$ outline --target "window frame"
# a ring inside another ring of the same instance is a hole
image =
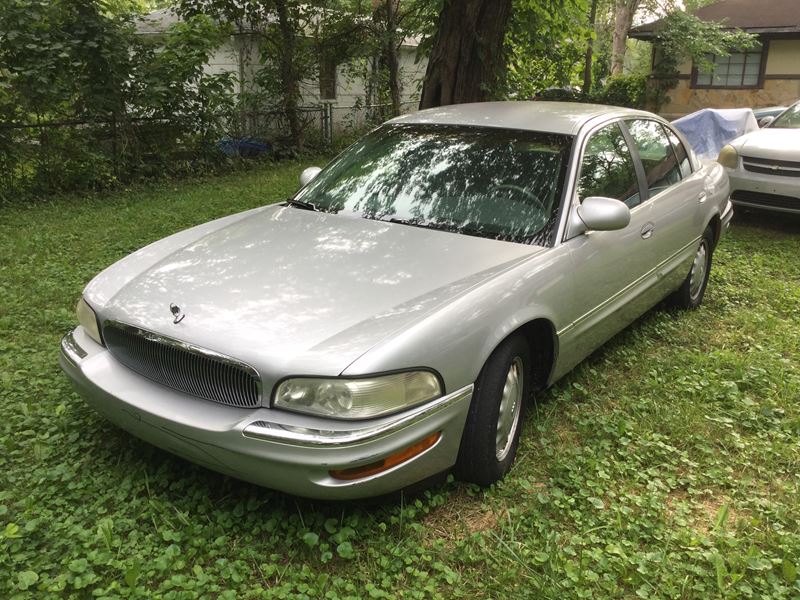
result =
[[[624,118],[617,117],[601,124],[589,131],[584,138],[576,167],[573,184],[573,195],[578,205],[583,201],[578,195],[579,185],[580,179],[587,147],[592,138],[601,131],[610,126],[616,126],[620,132],[628,148],[633,164],[637,182],[639,195],[639,203],[628,209],[635,211],[649,199],[645,173],[637,150],[624,122]]]
[[[687,151],[685,145],[677,136],[672,128],[656,119],[640,116],[630,116],[622,119],[621,122],[625,124],[623,129],[632,144],[631,152],[634,157],[634,161],[638,164],[643,174],[644,183],[643,183],[646,194],[642,195],[642,199],[639,205],[643,204],[670,190],[681,183],[695,172]],[[654,123],[661,127],[667,142],[669,148],[675,160],[675,164],[681,179],[653,194],[647,181],[647,173],[641,158],[637,144],[630,130],[629,123],[634,121],[645,121]],[[690,169],[689,175],[684,175],[680,167],[680,161],[674,144],[669,134],[671,131],[677,140],[683,145],[686,153]],[[640,186],[643,184],[640,179]]]
[[[339,64],[329,56],[324,54],[320,57],[319,64],[319,79],[318,84],[320,101],[325,102],[334,102],[338,100],[338,70]]]
[[[761,46],[761,53],[757,83],[750,85],[713,85],[713,71],[711,84],[702,84],[697,82],[701,72],[695,64],[692,65],[691,80],[690,88],[704,90],[735,90],[762,89],[764,85],[767,61],[769,50],[769,40],[765,39],[758,39]],[[744,54],[745,58],[749,54],[756,54],[752,51],[746,50],[744,51],[731,53],[731,55],[736,54]]]
[[[572,154],[570,158],[568,179],[565,183],[563,210],[558,231],[558,244],[565,244],[580,236],[583,231],[577,223],[576,209],[580,206],[581,200],[578,195],[579,179],[587,145],[592,136],[606,126],[615,125],[620,129],[630,151],[633,141],[622,122],[627,115],[604,115],[591,120],[583,125],[575,135]],[[638,153],[634,147],[631,152],[641,194],[645,177],[644,170],[639,159]],[[630,210],[632,215],[638,212],[645,202],[643,199],[639,204]]]
[[[687,153],[691,174],[683,178],[681,184],[696,175],[701,166],[683,135],[662,118],[647,114],[626,114],[611,116],[607,115],[593,119],[583,125],[576,134],[569,163],[569,175],[565,185],[561,219],[558,231],[558,244],[565,244],[579,236],[584,231],[577,226],[575,211],[580,204],[578,193],[578,183],[587,143],[594,134],[608,125],[617,124],[621,129],[632,154],[640,188],[649,192],[646,182],[646,175],[634,142],[623,123],[625,119],[643,118],[656,121],[675,136],[681,143]],[[650,199],[649,195],[630,211],[633,216],[643,206],[648,205]]]
[[[679,132],[668,123],[658,121],[666,131],[674,153],[679,162],[679,166],[681,163],[677,150],[675,139],[681,145],[686,156],[686,160],[689,167],[689,173],[685,175],[682,172],[682,181],[691,177],[699,168],[694,164],[692,156],[691,148],[688,144],[682,137]]]

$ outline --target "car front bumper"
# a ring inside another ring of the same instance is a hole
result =
[[[738,206],[788,213],[800,214],[800,177],[794,177],[766,174],[748,171],[743,168],[740,161],[738,169],[728,169],[729,178],[731,187],[731,201]]]
[[[406,487],[450,468],[455,462],[472,395],[472,384],[424,405],[396,415],[365,421],[339,421],[305,416],[267,408],[242,409],[218,404],[186,395],[146,379],[116,361],[109,352],[78,327],[62,338],[60,364],[86,402],[112,422],[143,440],[210,469],[267,487],[306,497],[333,500],[378,496]],[[353,480],[333,478],[331,471],[352,469],[373,464],[407,449],[438,432],[439,436],[433,445],[410,459],[384,471]]]

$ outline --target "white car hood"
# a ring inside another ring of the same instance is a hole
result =
[[[800,161],[800,129],[765,128],[745,135],[731,142],[740,155],[759,158]]]
[[[101,320],[118,320],[226,354],[253,364],[266,376],[289,373],[335,375],[383,339],[417,321],[454,298],[530,256],[542,252],[544,248],[344,216],[273,206],[218,228],[174,250],[144,268],[132,258],[132,264],[140,271],[131,275],[100,308]],[[176,303],[187,316],[178,324],[174,324],[169,304]],[[126,259],[112,268],[117,275],[124,270]]]

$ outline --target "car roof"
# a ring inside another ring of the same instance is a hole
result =
[[[610,106],[569,102],[527,101],[508,101],[504,102],[489,102],[451,105],[424,110],[392,119],[389,123],[479,126],[521,130],[539,131],[570,135],[575,135],[585,123],[597,117],[604,116],[614,117],[637,116],[654,117],[651,113],[630,109]]]

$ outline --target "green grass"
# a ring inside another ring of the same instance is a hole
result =
[[[42,597],[499,598],[795,598],[800,596],[800,366],[800,219],[739,218],[717,253],[705,306],[693,313],[654,309],[541,397],[528,416],[517,464],[506,481],[486,491],[449,481],[416,498],[401,497],[381,504],[332,504],[301,500],[221,476],[157,450],[111,426],[80,401],[56,365],[60,338],[75,323],[74,305],[85,283],[102,268],[149,242],[208,219],[286,197],[295,187],[301,163],[285,163],[242,174],[150,187],[93,198],[58,198],[46,203],[2,209],[0,219],[0,597]]]

